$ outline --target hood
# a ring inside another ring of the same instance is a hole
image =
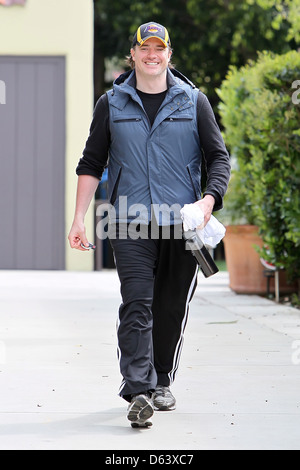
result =
[[[193,88],[197,87],[186,77],[180,72],[177,70],[173,68],[168,68],[169,76],[178,78],[179,79]],[[119,85],[125,82],[130,76],[132,73],[132,79],[134,79],[134,83],[129,83],[134,86],[136,82],[135,79],[135,73],[133,69],[122,74],[114,81],[114,85]],[[177,82],[173,83],[170,83],[170,87],[171,86]]]

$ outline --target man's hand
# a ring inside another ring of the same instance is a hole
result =
[[[88,251],[81,247],[81,243],[82,244],[88,247],[89,243],[86,236],[86,231],[84,221],[85,215],[88,209],[90,203],[99,183],[98,179],[92,176],[88,175],[80,175],[78,178],[77,192],[76,203],[76,207],[74,219],[68,238],[71,248],[77,249],[81,251]]]
[[[206,195],[203,199],[200,200],[195,203],[196,204],[200,207],[204,215],[204,226],[198,228],[204,228],[209,221],[214,207],[215,202],[215,198],[214,197],[210,195]]]
[[[68,238],[71,248],[73,248],[77,249],[81,251],[88,251],[81,247],[81,243],[88,247],[89,243],[86,236],[86,232],[84,223],[74,220]]]

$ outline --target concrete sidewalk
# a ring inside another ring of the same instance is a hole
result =
[[[199,286],[191,306],[179,372],[172,389],[177,399],[177,409],[173,412],[155,412],[152,429],[132,430],[126,418],[127,404],[116,395],[121,381],[116,354],[116,331],[115,326],[120,297],[116,271],[98,272],[68,272],[0,271],[0,450],[60,450],[102,450],[157,450],[286,449],[300,450],[300,311],[256,296],[242,296],[234,294],[228,287],[228,273],[220,273],[207,280],[199,273]]]

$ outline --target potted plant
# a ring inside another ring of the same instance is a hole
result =
[[[252,211],[252,206],[248,196],[247,184],[242,176],[242,171],[237,168],[233,168],[228,191],[225,197],[224,208],[219,219],[226,227],[226,234],[223,240],[225,252],[226,265],[229,275],[230,288],[237,293],[250,294],[264,294],[267,290],[267,281],[257,248],[261,248],[263,243],[255,217]],[[274,289],[273,282],[270,290]]]
[[[300,167],[299,163],[300,143],[300,109],[292,101],[292,84],[300,75],[300,56],[295,50],[283,55],[264,53],[260,54],[257,62],[251,62],[239,70],[231,68],[218,93],[221,99],[220,112],[225,130],[224,134],[225,140],[230,149],[233,160],[232,177],[225,203],[224,219],[227,231],[224,241],[226,261],[230,277],[230,285],[235,292],[252,293],[261,293],[266,291],[266,280],[263,275],[264,269],[260,261],[261,257],[286,274],[287,280],[291,282],[300,279]],[[281,281],[280,291],[295,291],[295,285]],[[242,238],[252,245],[252,255],[242,243]]]
[[[259,234],[259,229],[255,222],[255,219],[251,211],[251,205],[246,197],[245,187],[241,186],[241,179],[237,169],[233,169],[228,191],[225,197],[224,209],[219,219],[226,227],[226,234],[223,240],[225,253],[226,264],[229,275],[229,281],[231,289],[238,293],[257,294],[266,292],[266,279],[264,275],[264,269],[257,251],[257,247],[262,247],[262,240]]]

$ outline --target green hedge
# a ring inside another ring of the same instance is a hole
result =
[[[218,93],[221,99],[219,110],[225,130],[224,137],[232,156],[233,168],[228,194],[225,203],[226,210],[230,212],[233,221],[242,221],[258,225],[264,244],[262,254],[264,258],[279,267],[286,269],[290,280],[300,279],[300,103],[300,93],[293,86],[300,87],[295,81],[300,80],[300,54],[294,50],[283,55],[277,55],[270,53],[261,53],[256,63],[252,62],[240,69],[231,68]]]

